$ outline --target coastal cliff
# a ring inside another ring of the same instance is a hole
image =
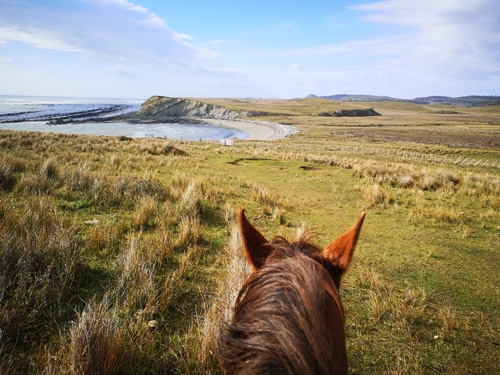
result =
[[[240,118],[238,112],[228,110],[224,107],[210,104],[190,99],[176,98],[157,96],[152,96],[142,104],[140,110],[134,113],[131,117],[137,120],[146,121],[151,121],[155,122],[175,118],[203,118],[210,119],[233,120]]]

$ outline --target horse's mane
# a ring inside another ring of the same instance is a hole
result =
[[[340,308],[325,290],[323,266],[313,259],[315,254],[319,253],[319,249],[308,242],[308,235],[301,237],[298,241],[291,244],[279,236],[272,241],[274,249],[267,259],[266,264],[253,273],[243,286],[236,301],[234,316],[231,323],[221,323],[219,355],[227,374],[312,374],[332,374],[347,371],[345,363],[337,359],[345,355],[345,339]]]

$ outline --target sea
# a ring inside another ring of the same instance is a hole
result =
[[[250,135],[245,131],[221,126],[200,124],[134,124],[115,122],[105,122],[106,118],[138,110],[144,101],[143,99],[113,99],[29,96],[12,96],[0,95],[0,129],[76,134],[139,137],[152,137],[191,141],[234,139],[232,138],[247,139]],[[92,117],[92,122],[76,123],[68,123],[72,121],[85,120]]]

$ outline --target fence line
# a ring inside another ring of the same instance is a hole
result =
[[[199,142],[203,142],[207,144],[216,144],[237,147],[243,145],[257,148],[271,148],[275,150],[294,152],[338,152],[359,153],[384,156],[409,160],[424,161],[441,164],[450,164],[477,167],[486,167],[500,169],[500,164],[498,160],[480,159],[477,160],[459,155],[455,157],[449,155],[420,153],[411,151],[386,149],[380,148],[363,148],[351,146],[336,146],[305,144],[289,144],[287,145],[274,142],[264,141],[255,141],[249,142],[236,139],[223,139],[219,140],[207,139],[200,139]]]
[[[402,159],[403,160],[409,160],[424,161],[436,164],[450,164],[474,167],[479,168],[485,167],[492,168],[500,168],[500,163],[494,159],[490,159],[466,157],[461,155],[452,155],[428,153],[420,153],[412,151],[402,150],[396,150],[380,148],[369,148],[349,146],[330,146],[324,145],[302,144],[287,145],[265,142],[253,142],[245,144],[259,148],[271,148],[275,150],[295,152],[336,152],[361,153],[367,155],[377,155]],[[236,142],[235,145],[241,145],[241,143]]]

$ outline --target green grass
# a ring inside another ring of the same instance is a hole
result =
[[[311,228],[320,247],[350,227],[362,210],[368,212],[350,271],[340,289],[346,311],[346,327],[350,369],[352,374],[492,374],[500,372],[498,357],[500,340],[500,302],[498,272],[500,261],[500,169],[434,162],[356,151],[352,149],[376,149],[481,158],[500,161],[499,147],[451,147],[464,132],[478,145],[487,133],[498,134],[498,125],[480,125],[499,115],[495,109],[454,109],[467,115],[450,119],[447,126],[435,126],[437,107],[380,103],[381,119],[388,125],[369,127],[371,119],[323,119],[310,114],[333,109],[373,106],[366,103],[341,103],[318,100],[272,101],[216,100],[232,108],[278,114],[260,117],[275,121],[279,117],[297,125],[302,131],[286,140],[270,142],[237,141],[235,147],[161,140],[78,136],[0,131],[0,373],[19,374],[105,373],[112,374],[178,373],[183,374],[219,373],[215,345],[219,318],[230,315],[231,304],[245,273],[235,229],[235,207],[243,204],[250,219],[268,238],[278,234],[293,239],[302,228]],[[421,130],[443,133],[446,143],[427,142]]]

